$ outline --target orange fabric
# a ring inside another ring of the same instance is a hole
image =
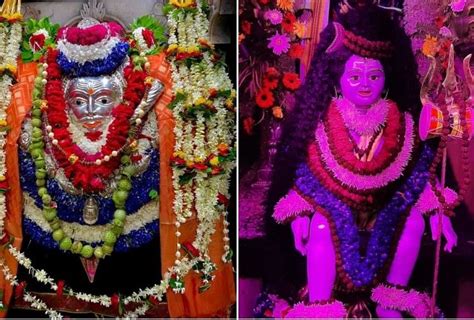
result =
[[[7,120],[11,129],[7,136],[6,153],[7,177],[10,189],[7,193],[7,217],[5,223],[5,228],[7,233],[14,238],[14,246],[20,249],[22,240],[22,230],[21,226],[22,218],[22,195],[19,178],[19,168],[17,148],[18,148],[17,142],[20,135],[22,122],[25,116],[30,110],[32,103],[31,92],[32,94],[34,80],[37,72],[36,63],[23,64],[19,62],[18,67],[18,81],[12,88],[12,101],[7,111]],[[4,303],[7,308],[12,295],[12,286],[3,278],[3,272],[0,276],[0,287],[4,292]],[[0,255],[5,258],[8,266],[13,274],[17,274],[17,264],[15,259],[9,254],[8,250],[3,249]],[[0,313],[1,318],[6,316],[6,310]]]
[[[176,238],[175,216],[173,212],[173,207],[174,192],[172,184],[172,173],[170,161],[174,148],[174,121],[172,112],[167,106],[173,99],[172,90],[171,70],[164,54],[148,58],[151,65],[151,75],[164,83],[165,89],[156,106],[156,111],[159,122],[160,164],[160,235],[161,251],[162,273],[166,272],[175,262]],[[232,266],[222,262],[221,257],[223,253],[223,225],[221,220],[212,239],[210,250],[211,260],[217,261],[217,268],[216,277],[210,289],[203,293],[199,293],[200,279],[193,271],[185,279],[185,286],[186,290],[184,294],[176,294],[169,290],[167,296],[170,317],[199,317],[222,316],[222,311],[228,309],[235,301],[235,287]],[[180,227],[181,236],[179,240],[193,242],[196,232],[197,220],[193,217]]]

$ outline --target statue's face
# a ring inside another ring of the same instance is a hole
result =
[[[69,114],[73,121],[81,125],[86,130],[90,132],[102,130],[110,121],[113,108],[119,104],[121,100],[122,91],[118,81],[112,77],[106,76],[100,77],[85,77],[72,79],[68,85],[66,91],[66,98],[68,106]]]
[[[367,107],[378,101],[381,97],[385,82],[385,76],[382,64],[377,60],[361,57],[353,54],[346,63],[345,66],[344,72],[340,79],[340,85],[343,97],[347,99],[355,105],[361,107]]]

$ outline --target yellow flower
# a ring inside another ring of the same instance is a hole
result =
[[[299,37],[299,38],[303,38],[305,34],[305,25],[299,21],[296,21],[293,26],[294,26],[294,31],[295,35]]]
[[[219,163],[219,159],[218,157],[214,157],[209,161],[212,166],[217,166]]]
[[[196,4],[194,0],[170,0],[170,4],[171,4],[177,7],[181,8],[185,8],[190,7]]]
[[[277,5],[280,9],[290,11],[294,10],[293,9],[294,1],[292,0],[277,0]]]
[[[79,159],[77,155],[73,154],[71,154],[68,158],[69,162],[72,164],[73,164]]]
[[[166,50],[168,54],[174,53],[178,48],[178,45],[176,44],[172,44],[168,46],[167,50]]]
[[[438,50],[438,40],[436,37],[429,35],[425,38],[422,48],[422,53],[426,56],[435,56]]]
[[[225,104],[227,108],[232,108],[234,104],[233,103],[233,99],[229,98],[227,100],[226,98]]]
[[[176,157],[180,158],[184,158],[185,154],[183,151],[177,151],[173,153],[173,156]]]
[[[190,53],[198,52],[200,51],[199,47],[195,46],[190,46],[189,48],[188,46],[187,52]]]
[[[145,84],[152,84],[154,82],[154,78],[149,76],[148,75],[145,79]]]
[[[187,160],[186,163],[187,168],[188,167],[192,167],[194,164],[194,162],[190,160]]]
[[[232,98],[236,98],[236,91],[237,90],[233,89],[232,88],[230,97]]]
[[[197,99],[195,103],[195,105],[199,105],[206,104],[207,100],[205,98],[201,97]]]
[[[3,119],[1,119],[0,122],[0,126],[2,127],[7,126],[7,121]]]
[[[3,175],[0,175],[0,181],[5,181],[6,179],[7,178]]]

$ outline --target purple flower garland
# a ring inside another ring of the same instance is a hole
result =
[[[57,60],[63,74],[69,77],[81,77],[105,75],[113,73],[123,62],[128,53],[129,48],[129,44],[125,42],[119,42],[112,50],[109,56],[105,58],[92,61],[88,61],[82,64],[68,60],[66,56],[61,51]]]
[[[422,151],[411,173],[401,185],[386,206],[378,212],[376,221],[368,244],[366,257],[361,256],[359,249],[360,240],[357,226],[351,209],[328,190],[324,188],[313,174],[306,163],[301,164],[297,172],[296,188],[305,196],[313,200],[318,205],[328,211],[336,226],[335,231],[336,235],[340,241],[340,252],[342,259],[342,266],[356,287],[370,285],[387,261],[400,219],[410,208],[416,202],[428,181],[429,174],[428,170],[434,156],[434,151],[425,143]]]

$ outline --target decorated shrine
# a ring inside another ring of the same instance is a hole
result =
[[[78,314],[123,317],[191,317],[228,316],[235,297],[228,215],[230,196],[229,184],[235,163],[234,114],[235,91],[226,70],[225,57],[210,40],[209,25],[219,8],[210,8],[207,2],[191,1],[171,1],[158,7],[161,15],[134,16],[129,23],[107,13],[103,2],[91,1],[83,4],[79,15],[62,24],[55,23],[54,17],[42,17],[32,4],[22,4],[20,0],[5,0],[1,8],[0,41],[1,193],[1,217],[0,286],[2,314],[9,317],[31,317],[40,312],[53,319]]]

